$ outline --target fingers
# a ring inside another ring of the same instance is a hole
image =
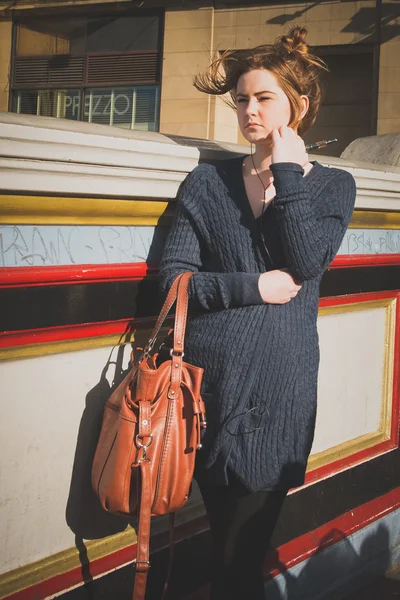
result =
[[[297,283],[289,272],[288,268],[281,268],[283,269],[278,269],[275,271],[284,273],[289,276],[292,281],[292,289],[298,292],[302,287],[302,284]]]
[[[281,304],[286,304],[288,303],[297,296],[299,290],[298,290],[292,289],[294,290],[291,290],[286,298],[279,303]]]
[[[281,138],[280,131],[279,133],[278,129],[273,129],[271,133],[271,138],[273,143],[274,143],[278,142]]]
[[[289,291],[290,299],[292,299],[295,297],[296,297],[302,286],[300,285],[294,284],[293,288]]]
[[[279,133],[281,138],[292,138],[297,137],[297,133],[291,127],[282,125],[279,129]]]

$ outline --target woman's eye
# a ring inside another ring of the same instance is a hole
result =
[[[238,103],[242,103],[248,101],[245,99],[240,99],[239,98]]]
[[[266,100],[270,100],[270,97],[260,97],[259,100],[260,101]]]

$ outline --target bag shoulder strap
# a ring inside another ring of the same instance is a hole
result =
[[[188,303],[188,285],[193,272],[186,272],[177,276],[169,292],[153,331],[150,339],[143,352],[143,356],[150,352],[160,329],[170,309],[176,300],[177,304],[175,318],[174,330],[173,363],[178,361],[180,369],[172,368],[171,373],[171,385],[169,389],[169,394],[173,398],[181,384],[184,337],[186,327]],[[144,600],[149,566],[149,553],[150,537],[152,490],[150,463],[144,457],[140,462],[141,492],[139,503],[139,513],[137,546],[136,569],[133,596],[133,600]],[[163,595],[167,592],[168,578]]]
[[[140,463],[141,489],[141,493],[139,509],[138,531],[137,542],[137,553],[135,563],[135,576],[133,596],[133,600],[144,600],[145,596],[148,572],[150,566],[149,557],[150,534],[151,514],[151,479],[150,464],[148,459],[143,459]]]
[[[179,390],[182,380],[182,365],[184,354],[184,339],[187,319],[188,301],[188,285],[192,273],[184,273],[180,279],[178,286],[177,299],[177,304],[175,316],[173,348],[171,354],[172,361],[171,361],[170,384],[168,391],[168,398],[173,399],[178,397]]]
[[[152,349],[161,328],[170,310],[177,299],[179,286],[182,279],[184,280],[186,289],[186,296],[189,280],[193,273],[191,272],[186,272],[178,275],[175,279],[169,291],[152,332],[150,338],[145,347],[142,354],[142,358],[148,355]],[[177,307],[176,315],[175,319],[177,319],[178,313],[178,305]],[[183,288],[181,293],[185,294],[185,290]],[[186,312],[187,310],[187,303],[186,305]],[[185,316],[185,323],[186,321],[186,314]]]

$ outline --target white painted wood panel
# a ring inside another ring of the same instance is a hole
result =
[[[354,306],[347,312],[322,316],[318,320],[321,359],[319,372],[317,424],[312,453],[317,453],[379,429],[385,376],[384,368],[386,335],[386,308],[374,308],[370,310],[354,310]]]
[[[74,546],[74,534],[66,524],[66,510],[80,423],[86,404],[93,417],[99,412],[94,409],[101,399],[94,389],[99,383],[102,371],[110,353],[110,347],[76,352],[70,352],[21,360],[0,362],[0,379],[2,383],[0,433],[2,443],[0,481],[0,572],[5,572]],[[113,364],[108,375],[113,377]]]

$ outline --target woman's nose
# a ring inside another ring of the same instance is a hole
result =
[[[250,116],[256,114],[257,110],[256,100],[251,98],[250,98],[247,103],[246,110],[246,115]]]

